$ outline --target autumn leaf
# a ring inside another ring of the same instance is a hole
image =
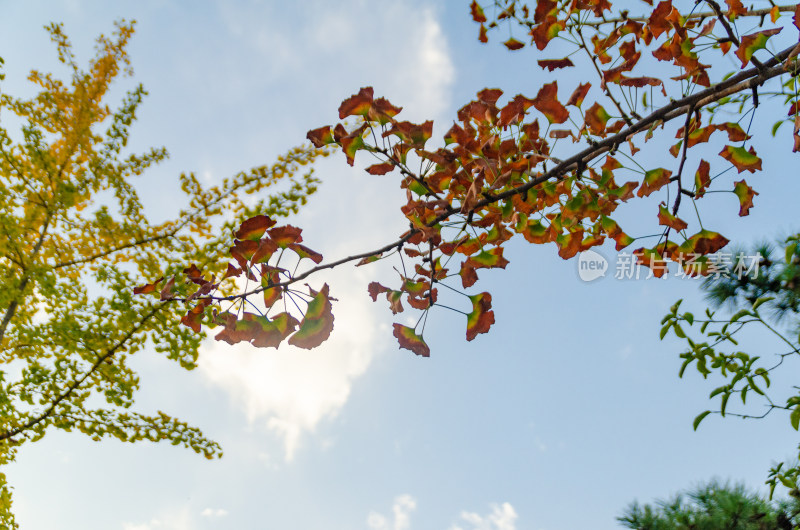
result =
[[[315,147],[320,148],[324,146],[335,142],[331,126],[324,126],[307,132],[306,138],[312,142]]]
[[[473,0],[470,5],[470,10],[472,18],[475,22],[480,23],[485,23],[487,20],[483,10],[476,0]]]
[[[515,51],[521,49],[525,46],[524,43],[523,43],[512,37],[503,43],[509,50]]]
[[[605,110],[604,108],[597,103],[595,103],[585,112],[585,121],[591,133],[597,135],[604,133],[606,126],[606,124],[610,118],[609,114]]]
[[[706,190],[711,183],[709,171],[710,171],[710,164],[705,160],[701,160],[697,171],[695,175],[695,199],[699,199],[704,195]]]
[[[133,295],[144,294],[150,294],[154,293],[157,289],[159,283],[165,278],[161,277],[156,281],[142,286],[138,286],[133,289]]]
[[[755,51],[766,48],[767,41],[774,35],[780,32],[782,28],[776,28],[767,30],[747,35],[742,37],[740,46],[735,53],[742,63],[742,68],[744,68],[751,59]]]
[[[325,283],[321,290],[317,292],[310,288],[309,289],[312,299],[308,304],[306,312],[298,330],[289,338],[288,344],[305,349],[311,349],[317,347],[329,337],[333,329],[334,318],[332,312],[331,298],[329,296],[329,286]]]
[[[536,97],[533,101],[533,106],[545,115],[550,123],[563,123],[568,119],[569,113],[565,107],[557,101],[557,92],[558,90],[557,81],[544,85],[539,91]]]
[[[428,346],[424,341],[421,336],[417,335],[412,328],[400,324],[394,323],[393,326],[393,335],[396,337],[401,348],[407,349],[419,356],[426,357],[430,357],[430,350]]]
[[[742,147],[736,147],[728,145],[718,154],[735,166],[739,173],[746,170],[752,173],[762,169],[761,160],[757,155],[753,147],[750,147],[749,151]]]
[[[571,105],[573,106],[580,107],[591,86],[591,83],[583,83],[578,86],[572,94],[568,100],[567,105]]]
[[[684,221],[670,213],[665,206],[661,205],[659,208],[658,218],[659,222],[659,225],[667,226],[679,232],[687,228],[688,224]]]
[[[606,216],[601,216],[601,226],[608,236],[616,241],[616,245],[615,249],[619,251],[633,243],[635,240],[622,231],[617,222]]]
[[[286,247],[290,250],[294,251],[300,259],[308,258],[316,264],[320,264],[323,260],[323,256],[319,253],[311,249],[304,245],[297,243],[291,243]]]
[[[746,216],[749,214],[749,210],[753,207],[753,199],[756,194],[757,196],[759,192],[755,192],[752,187],[748,186],[744,179],[733,184],[735,184],[733,192],[738,197],[740,204],[739,216]]]
[[[669,183],[671,176],[671,171],[661,168],[646,171],[643,181],[637,192],[637,197],[645,197],[658,190],[665,185]]]
[[[299,228],[289,225],[282,226],[273,228],[268,231],[269,236],[274,243],[280,248],[284,249],[295,243],[299,243],[303,240],[301,236],[302,230]]]
[[[730,241],[718,233],[704,229],[691,237],[680,246],[681,250],[687,253],[695,253],[703,255],[711,254],[723,248]]]
[[[296,318],[285,312],[283,312],[276,315],[271,319],[259,316],[256,321],[260,327],[254,329],[253,336],[251,340],[251,344],[256,347],[269,347],[278,348],[282,341],[297,329],[298,322]]]
[[[546,69],[551,72],[557,69],[568,67],[573,67],[574,63],[567,57],[562,59],[538,60],[537,63],[541,68]]]
[[[343,119],[349,116],[358,115],[366,117],[368,114],[372,104],[374,91],[372,87],[363,87],[358,93],[343,101],[339,108],[339,118]]]
[[[491,304],[492,298],[489,292],[484,292],[477,295],[469,296],[472,303],[473,309],[467,316],[467,326],[466,337],[468,341],[473,340],[479,333],[487,333],[494,322],[494,313],[491,309]]]
[[[383,175],[390,172],[395,168],[395,164],[388,162],[386,163],[381,163],[372,165],[366,168],[366,170],[369,174],[376,175]]]

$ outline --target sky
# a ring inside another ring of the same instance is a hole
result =
[[[197,371],[187,372],[150,350],[134,361],[142,380],[136,410],[168,412],[201,428],[224,447],[224,457],[213,462],[167,444],[95,442],[76,434],[51,432],[41,441],[23,448],[8,472],[19,522],[25,530],[353,529],[358,530],[540,530],[619,528],[614,519],[632,500],[651,501],[716,476],[761,489],[771,463],[791,456],[798,439],[784,416],[751,423],[709,416],[695,433],[691,420],[710,405],[706,396],[713,386],[695,374],[678,379],[680,341],[658,338],[661,318],[678,297],[698,313],[705,305],[695,280],[580,280],[577,260],[561,261],[554,247],[512,242],[506,251],[507,270],[482,273],[479,287],[492,293],[497,321],[490,334],[465,342],[463,315],[434,312],[425,330],[433,356],[424,360],[396,347],[389,310],[366,295],[368,281],[390,278],[390,268],[340,268],[324,277],[336,298],[334,335],[324,346],[309,352],[283,347],[278,351],[206,341]],[[56,55],[42,26],[62,21],[81,61],[91,58],[93,39],[121,18],[138,20],[130,51],[135,78],[121,81],[118,94],[140,81],[149,91],[130,140],[133,151],[164,144],[171,158],[142,177],[138,187],[154,221],[175,215],[180,172],[193,171],[209,182],[267,162],[304,140],[306,131],[335,121],[339,103],[365,85],[402,107],[405,120],[435,119],[435,139],[449,128],[457,110],[485,86],[532,95],[555,76],[536,67],[533,51],[508,53],[496,42],[481,46],[466,1],[393,0],[180,2],[147,0],[134,2],[0,0],[0,55],[5,59],[3,92],[23,95],[32,90],[24,79],[31,68],[53,69]],[[304,242],[330,259],[379,246],[405,230],[399,209],[404,197],[391,177],[369,176],[362,158],[351,169],[339,154],[317,164],[322,189],[291,222],[304,228]],[[708,222],[738,244],[797,231],[796,200],[799,189],[787,126],[774,140],[758,144],[765,170],[747,179],[760,193],[749,218],[738,219],[735,198],[714,198]],[[622,212],[641,235],[655,228],[653,206],[629,205]],[[675,162],[656,141],[638,155],[644,164],[674,166]],[[768,134],[774,117],[765,103],[753,119],[753,130]],[[559,87],[584,82],[586,69],[559,74]],[[597,249],[614,267],[613,245]],[[756,335],[751,344],[770,348]],[[639,228],[641,214],[653,218]]]

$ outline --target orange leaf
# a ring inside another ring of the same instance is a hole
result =
[[[558,90],[557,81],[545,85],[541,88],[533,102],[534,107],[545,115],[551,123],[563,123],[569,118],[569,113],[565,107],[557,100],[557,92]]]

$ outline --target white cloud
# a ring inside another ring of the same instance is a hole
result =
[[[461,512],[461,519],[470,526],[466,528],[458,525],[453,525],[449,530],[515,530],[517,515],[512,505],[508,503],[504,503],[500,505],[494,504],[490,505],[491,511],[488,515],[482,516],[473,512]]]
[[[406,493],[395,498],[392,509],[393,513],[393,521],[392,523],[384,516],[376,512],[370,512],[367,519],[367,525],[372,530],[408,530],[410,527],[410,515],[416,508],[416,500]]]
[[[326,93],[351,94],[367,79],[376,84],[376,92],[403,106],[405,119],[438,118],[447,108],[455,75],[447,44],[434,10],[421,7],[413,0],[401,0],[384,9],[374,9],[364,0],[343,0],[344,5],[319,2],[303,13],[303,25],[290,24],[292,15],[254,3],[242,8],[220,7],[230,32],[249,43],[252,49],[269,59],[272,79],[325,79]],[[374,305],[365,292],[375,268],[365,271],[346,265],[326,276],[334,302],[335,323],[332,338],[311,352],[282,345],[279,350],[258,350],[247,345],[230,345],[208,341],[201,349],[200,370],[210,383],[223,388],[253,425],[264,425],[283,440],[286,460],[291,460],[307,434],[315,432],[321,421],[335,417],[348,400],[354,381],[363,375],[380,348],[397,349],[390,330],[383,329],[390,315],[385,306]],[[368,176],[358,167],[351,169],[342,163],[331,171],[325,168],[325,182],[308,207],[292,223],[305,228],[303,236],[309,246],[325,254],[326,261],[379,246],[405,229],[398,207],[403,196],[396,183]],[[379,45],[366,45],[359,36],[358,28],[378,28]],[[341,185],[356,190],[343,200]],[[264,91],[267,85],[248,84],[248,90]],[[323,280],[311,277],[310,283],[318,289]],[[262,33],[268,32],[271,40],[265,42]]]
[[[284,443],[286,460],[291,460],[299,447],[302,433],[312,433],[323,419],[335,416],[349,397],[353,380],[364,373],[378,347],[377,329],[378,323],[365,291],[365,284],[355,280],[355,276],[351,270],[330,274],[331,295],[339,300],[334,303],[334,328],[331,338],[321,346],[311,351],[298,349],[284,344],[278,349],[258,349],[246,344],[230,345],[209,341],[202,347],[199,362],[200,370],[210,382],[223,388],[237,405],[241,407],[250,423],[262,422],[269,429],[281,437]]]
[[[223,517],[228,514],[227,510],[221,508],[215,509],[210,508],[206,508],[201,512],[201,516],[206,517]]]
[[[189,530],[192,528],[190,515],[187,507],[170,512],[164,514],[145,523],[122,523],[123,530]]]
[[[415,26],[416,30],[408,41],[413,43],[414,49],[406,58],[406,62],[397,70],[400,86],[407,85],[412,90],[403,103],[404,108],[417,117],[436,116],[446,110],[450,103],[449,90],[455,79],[455,69],[449,55],[448,46],[440,26],[431,9],[427,8],[420,12],[421,19]]]

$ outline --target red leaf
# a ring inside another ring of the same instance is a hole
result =
[[[373,301],[377,301],[377,296],[382,293],[389,291],[391,290],[377,282],[371,282],[368,286],[368,292]]]
[[[684,221],[677,217],[673,215],[663,206],[660,206],[658,215],[659,225],[667,226],[679,232],[687,228],[688,224]]]
[[[512,37],[503,43],[509,50],[515,51],[521,49],[525,46],[524,43],[523,43]]]
[[[737,16],[742,15],[747,13],[747,10],[744,6],[740,0],[725,0],[725,2],[729,8],[728,13],[728,18],[731,19],[735,18]]]
[[[711,183],[710,174],[709,176],[710,165],[707,161],[701,160],[695,176],[695,199],[699,199],[704,195],[706,190]]]
[[[392,334],[396,337],[401,348],[407,349],[419,356],[426,357],[430,357],[430,349],[424,341],[421,336],[416,335],[413,329],[409,327],[394,323],[393,326],[394,330]]]
[[[366,170],[369,174],[376,175],[383,175],[392,171],[395,167],[394,163],[389,162],[385,163],[375,164],[366,168]]]
[[[201,302],[190,309],[181,319],[181,323],[190,328],[196,333],[201,332],[201,323],[206,304]]]
[[[563,123],[569,118],[569,113],[565,107],[557,100],[557,81],[545,85],[541,88],[533,102],[534,107],[545,115],[551,123]]]
[[[244,221],[237,232],[235,233],[235,237],[242,240],[246,239],[251,240],[258,240],[268,228],[270,228],[276,224],[276,222],[265,215],[258,215]]]
[[[342,102],[339,108],[339,118],[343,119],[349,116],[356,115],[367,116],[369,112],[373,99],[373,87],[365,87],[360,89],[359,93],[354,95]]]
[[[332,312],[331,298],[329,296],[329,286],[325,283],[319,293],[309,288],[310,293],[313,298],[309,303],[304,317],[297,332],[292,335],[288,342],[291,345],[305,349],[311,349],[318,346],[323,342],[328,339],[333,329],[334,318]]]
[[[480,23],[485,23],[487,20],[483,10],[476,0],[473,0],[470,5],[470,9],[472,18],[475,22]]]
[[[323,256],[319,253],[309,248],[304,245],[296,243],[290,243],[287,248],[294,251],[301,259],[306,258],[311,259],[314,263],[319,264],[323,260]]]
[[[753,199],[756,194],[757,196],[759,192],[755,192],[752,187],[748,186],[745,180],[735,182],[734,192],[737,196],[739,198],[740,204],[739,216],[745,216],[749,214],[749,210],[753,207]]]
[[[288,248],[291,244],[300,242],[303,240],[301,236],[302,229],[289,225],[271,228],[268,233],[273,242],[280,248]]]
[[[312,130],[307,133],[306,138],[312,142],[315,147],[320,148],[324,146],[335,142],[331,126],[325,126]]]
[[[750,147],[749,151],[741,147],[736,147],[728,145],[719,154],[736,167],[739,173],[746,170],[753,173],[757,170],[761,170],[761,159],[757,156],[753,147]]]
[[[491,326],[495,321],[494,313],[491,310],[491,304],[492,298],[490,293],[486,292],[469,297],[472,303],[473,309],[467,316],[467,324],[466,337],[468,341],[473,340],[478,334],[488,332]]]
[[[133,293],[134,295],[143,294],[149,294],[154,293],[157,289],[158,284],[165,279],[162,277],[155,281],[155,282],[134,288]]]
[[[574,63],[568,58],[549,60],[538,60],[537,62],[540,67],[547,70],[551,72],[557,69],[568,67],[573,67]]]
[[[651,171],[646,171],[642,184],[637,192],[637,196],[642,197],[647,196],[669,183],[671,175],[671,171],[661,168],[650,170]]]

